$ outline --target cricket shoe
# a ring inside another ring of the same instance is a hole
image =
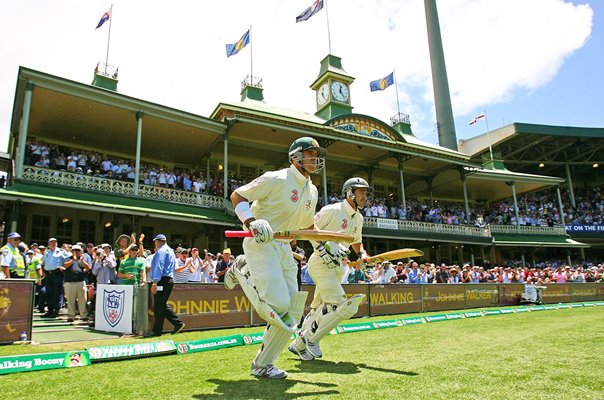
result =
[[[243,269],[246,263],[245,255],[241,254],[235,259],[234,266],[228,269],[225,275],[224,285],[227,290],[232,290],[238,283],[237,278],[232,268],[236,268],[241,271],[245,273]]]
[[[315,358],[307,351],[305,341],[301,340],[299,334],[294,341],[288,346],[288,350],[292,353],[296,355],[303,361],[311,361]]]
[[[307,340],[306,343],[306,349],[310,355],[311,355],[315,358],[322,358],[322,353],[318,342],[316,343],[311,342]]]
[[[285,379],[288,375],[286,371],[278,369],[272,364],[262,367],[257,366],[252,361],[251,371],[250,369],[250,374],[257,377],[264,377],[274,379]]]

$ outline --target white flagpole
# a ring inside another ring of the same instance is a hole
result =
[[[112,4],[110,8],[109,15],[109,23],[108,38],[106,55],[105,70],[105,75],[107,75],[107,70],[108,58],[110,42],[111,24],[112,24],[113,14],[112,10],[113,4]]]
[[[488,141],[490,156],[492,162],[493,160],[493,153],[490,136],[490,133],[488,125],[488,121],[487,117],[486,110],[483,110],[484,117],[487,131],[487,141]]]
[[[397,104],[397,110],[398,112],[397,119],[400,119],[401,117],[400,106],[398,92],[398,86],[396,78],[396,72],[394,68],[393,70],[393,74],[395,87]]]
[[[328,38],[329,54],[331,54],[331,47],[330,30],[329,19],[328,15],[327,0],[324,0],[325,8],[326,12],[327,28]]]
[[[252,33],[252,26],[250,25],[249,31],[250,51],[250,82],[253,86],[253,55],[252,48],[253,50]]]

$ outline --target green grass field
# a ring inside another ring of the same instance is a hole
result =
[[[33,372],[0,376],[1,398],[12,399],[54,398],[131,399],[287,399],[365,399],[604,399],[604,307],[590,307],[484,317],[329,336],[322,343],[324,359],[302,363],[286,350],[276,364],[287,370],[290,376],[284,380],[255,379],[249,375],[249,365],[259,346],[246,346],[199,353],[95,364],[91,367]],[[89,343],[29,346],[6,346],[0,348],[0,355],[83,349],[87,346],[149,341],[146,339],[114,339]],[[166,335],[162,338],[185,341],[238,333],[259,332],[261,327],[242,329],[185,333],[176,336]],[[390,315],[370,320],[392,319]]]

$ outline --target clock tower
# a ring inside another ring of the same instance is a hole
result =
[[[317,110],[314,114],[321,118],[327,120],[339,115],[352,113],[352,109],[350,95],[350,85],[354,80],[342,67],[341,59],[339,57],[329,54],[321,62],[321,68],[318,76],[314,82],[310,86],[316,93],[316,102]]]

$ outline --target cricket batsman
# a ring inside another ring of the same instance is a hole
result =
[[[344,272],[341,265],[341,260],[331,256],[334,252],[334,248],[347,248],[338,243],[328,242],[324,244],[313,242],[314,251],[308,262],[308,271],[316,286],[310,312],[305,318],[304,322],[295,339],[287,349],[298,356],[306,362],[323,356],[318,343],[334,328],[341,322],[353,316],[357,311],[364,295],[357,295],[347,298],[341,283],[342,277]],[[319,229],[349,234],[355,238],[350,245],[362,261],[368,260],[369,256],[363,247],[362,238],[363,217],[359,210],[364,208],[368,198],[368,194],[372,189],[364,178],[355,177],[347,180],[343,186],[342,193],[345,198],[343,202],[324,206],[315,216],[315,226]]]
[[[297,285],[297,265],[293,257],[289,240],[277,240],[273,238],[274,230],[284,230],[315,229],[313,217],[318,199],[318,191],[310,179],[310,175],[321,171],[324,166],[326,150],[320,146],[316,140],[310,137],[303,137],[294,141],[289,148],[290,168],[267,172],[258,178],[234,191],[231,198],[236,214],[253,236],[244,239],[243,244],[244,255],[237,258],[235,267],[229,269],[225,277],[225,288],[232,289],[238,282],[259,315],[267,322],[262,345],[251,365],[251,375],[270,378],[286,378],[287,372],[276,368],[274,364],[279,355],[286,347],[304,311],[304,307],[308,292],[299,292]]]

